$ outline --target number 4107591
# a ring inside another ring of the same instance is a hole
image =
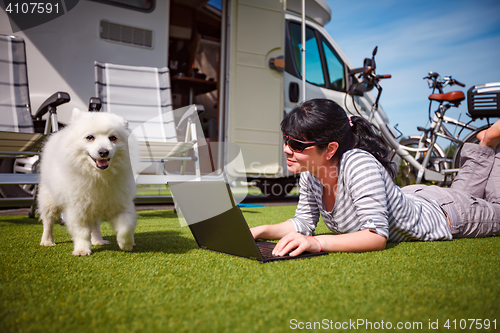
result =
[[[14,3],[16,4],[9,3],[5,9],[7,13],[12,14],[12,13],[17,14],[29,14],[27,13],[36,14],[34,13],[43,14],[49,14],[53,12],[58,13],[59,5],[58,3],[53,4],[49,3],[40,3],[33,2],[29,3]]]
[[[445,328],[452,329],[485,329],[487,330],[491,328],[496,329],[496,320],[482,319],[467,319],[456,320],[458,319],[452,320],[448,319],[444,325]]]

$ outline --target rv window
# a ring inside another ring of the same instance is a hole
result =
[[[148,12],[150,12],[154,10],[156,0],[90,0],[92,1],[123,7],[130,9]]]
[[[324,51],[327,67],[329,77],[330,87],[332,89],[340,91],[345,91],[345,86],[344,67],[343,63],[336,54],[333,48],[328,42],[323,39],[322,44]]]
[[[325,86],[325,82],[320,53],[318,42],[316,36],[315,30],[306,27],[306,81],[313,84],[321,86]],[[301,53],[302,44],[301,33],[301,25],[296,23],[290,23],[289,28],[293,58],[294,63],[300,76],[302,66]]]

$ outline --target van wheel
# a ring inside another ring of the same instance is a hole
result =
[[[256,179],[256,186],[260,189],[262,193],[268,197],[273,198],[281,198],[289,194],[296,184],[298,179],[293,177],[288,178],[268,179],[264,178]]]
[[[38,156],[34,156],[32,157],[16,159],[0,159],[0,173],[33,173],[33,167],[38,164]],[[34,185],[0,185],[0,193],[2,197],[7,198],[32,197],[34,193],[35,187]]]

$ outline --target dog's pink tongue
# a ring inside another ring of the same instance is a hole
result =
[[[99,167],[104,167],[108,166],[108,160],[106,159],[99,159],[98,158],[97,163]]]

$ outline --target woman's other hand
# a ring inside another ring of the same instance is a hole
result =
[[[289,220],[281,223],[270,225],[263,225],[252,228],[250,230],[254,239],[261,239],[272,240],[279,239],[290,233],[295,231],[295,227],[293,223]]]

